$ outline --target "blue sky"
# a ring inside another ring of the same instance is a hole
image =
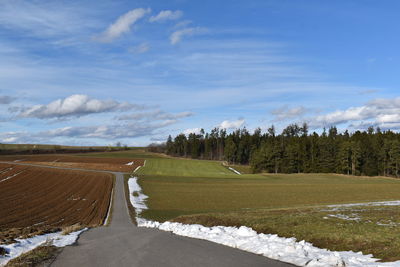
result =
[[[157,1],[44,1],[0,0],[0,140],[5,143],[41,143],[102,145],[120,142],[132,145],[143,145],[164,140],[169,135],[219,127],[231,130],[240,127],[267,129],[272,123],[279,129],[290,123],[307,122],[315,131],[336,124],[340,129],[361,130],[371,125],[394,130],[400,129],[399,60],[399,1],[371,1],[367,0],[317,1],[254,0],[250,1],[191,1],[187,0]]]

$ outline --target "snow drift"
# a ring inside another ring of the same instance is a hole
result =
[[[46,243],[58,247],[63,247],[75,243],[77,239],[82,232],[88,230],[86,228],[79,231],[73,232],[64,236],[61,232],[51,233],[42,235],[38,235],[30,238],[24,239],[16,239],[16,243],[5,245],[1,245],[1,247],[5,248],[8,253],[4,256],[0,256],[0,266],[3,266],[7,264],[7,262],[21,255],[22,254],[34,249]]]
[[[228,169],[239,175],[241,175],[241,173],[235,169],[231,167],[228,167]]]

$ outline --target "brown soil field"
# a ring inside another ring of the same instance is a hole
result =
[[[0,243],[8,243],[19,237],[25,238],[38,234],[56,231],[68,226],[79,224],[83,226],[95,226],[103,224],[108,211],[113,183],[113,174],[79,171],[63,170],[35,167],[22,166],[10,164],[0,164]]]
[[[32,163],[42,165],[62,167],[73,168],[77,168],[97,170],[115,171],[122,172],[131,172],[139,166],[143,166],[144,160],[140,159],[114,158],[105,158],[85,157],[62,155],[21,155],[19,156],[1,156],[0,161],[6,161],[26,163]],[[134,162],[134,165],[125,165],[130,162]]]

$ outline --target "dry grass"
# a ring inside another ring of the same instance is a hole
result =
[[[28,267],[47,266],[46,262],[50,264],[54,259],[59,252],[60,252],[60,248],[55,247],[53,246],[45,245],[36,248],[8,262],[9,263],[5,266],[8,267]]]
[[[73,232],[75,232],[80,230],[84,227],[79,223],[76,224],[68,226],[62,228],[62,235],[67,235]]]
[[[28,227],[10,228],[5,228],[4,230],[0,230],[0,244],[9,244],[14,243],[16,242],[15,238],[19,238],[24,239],[33,237],[37,235],[41,235],[51,233],[57,232],[61,230],[61,228],[57,227],[42,227],[26,226]]]

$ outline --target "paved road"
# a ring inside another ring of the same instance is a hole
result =
[[[293,266],[260,256],[206,241],[183,237],[155,229],[139,228],[132,223],[128,214],[127,204],[124,193],[123,174],[114,172],[116,179],[112,218],[110,226],[94,228],[81,235],[76,245],[65,247],[51,267],[91,266],[102,267],[115,267],[136,266],[140,267],[157,266],[171,266],[197,267],[214,266],[219,267],[252,266]],[[18,163],[13,164],[45,167],[41,165]]]

